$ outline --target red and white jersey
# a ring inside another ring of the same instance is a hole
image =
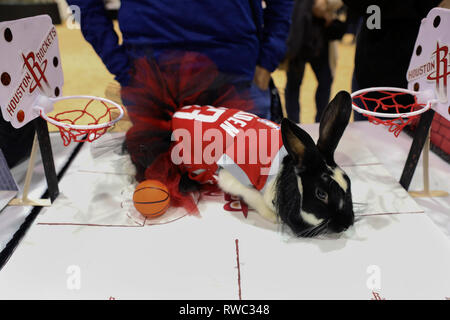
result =
[[[283,145],[279,125],[250,113],[235,109],[219,108],[208,106],[199,106],[195,105],[184,107],[175,113],[172,120],[172,127],[173,131],[172,138],[174,142],[172,149],[172,160],[175,164],[180,165],[188,172],[190,178],[202,183],[215,182],[214,176],[220,166],[228,171],[245,186],[252,186],[258,190],[263,190],[268,181],[276,175],[282,160],[287,153]]]

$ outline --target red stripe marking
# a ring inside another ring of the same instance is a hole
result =
[[[237,266],[238,272],[238,290],[239,300],[242,300],[241,291],[241,279],[240,270],[239,253],[239,240],[237,239],[235,239],[236,251]]]
[[[153,219],[149,219],[144,216],[145,220],[144,219],[144,224],[132,225],[122,225],[116,224],[118,225],[96,224],[91,224],[75,223],[63,222],[59,223],[47,222],[40,222],[36,224],[38,225],[59,226],[77,226],[98,227],[129,227],[133,228],[137,227],[154,226],[163,225],[171,223],[181,219],[187,216],[188,215],[187,213],[175,219],[164,222],[149,222]],[[137,222],[133,220],[136,224],[137,224]],[[131,218],[130,216],[127,217]]]
[[[41,225],[58,226],[80,226],[99,227],[129,227],[133,228],[140,227],[144,227],[144,225],[134,225],[136,226],[130,225],[122,225],[116,224],[118,225],[97,224],[93,224],[73,223],[59,223],[43,222],[39,222],[41,223],[37,223],[37,225]]]

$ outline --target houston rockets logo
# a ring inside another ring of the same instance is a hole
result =
[[[224,206],[224,210],[231,212],[242,212],[244,217],[247,218],[248,216],[248,211],[249,209],[247,205],[244,201],[238,197],[225,193],[224,195],[224,199],[226,202]]]
[[[22,56],[24,61],[24,65],[28,70],[29,73],[32,77],[35,82],[30,85],[29,92],[31,95],[37,87],[43,92],[42,83],[43,82],[48,85],[48,82],[45,75],[45,71],[47,66],[47,58],[39,65],[36,61],[34,52],[30,52],[26,57],[23,53]]]
[[[10,98],[6,108],[7,115],[12,119],[16,115],[16,110],[20,105],[26,95],[31,95],[38,87],[43,93],[50,94],[47,89],[51,87],[47,77],[45,74],[48,62],[47,57],[48,52],[57,38],[56,30],[54,26],[53,26],[36,51],[31,51],[27,54],[22,53],[23,65],[23,78],[18,84],[16,88],[12,93],[12,97]],[[20,118],[18,112],[17,117],[18,122],[21,122],[25,119],[21,116]],[[7,117],[6,120],[10,121]]]
[[[43,91],[42,83],[45,83],[49,88],[49,84],[45,75],[47,64],[47,59],[43,60],[40,65],[36,60],[34,52],[30,52],[25,56],[22,52],[22,57],[24,61],[23,67],[27,69],[18,87],[15,91],[6,109],[9,115],[13,117],[16,111],[16,109],[26,94],[32,94],[37,87]]]
[[[447,94],[448,78],[450,77],[449,64],[449,49],[447,45],[440,46],[438,42],[436,45],[436,51],[433,52],[435,69],[427,75],[427,80],[431,81],[435,81],[436,85],[436,90],[441,100],[447,100]]]
[[[230,195],[231,194],[225,193],[216,185],[211,185],[210,190],[206,191],[201,194],[204,196],[211,197],[225,200],[225,204],[223,205],[223,209],[228,212],[241,212],[245,218],[247,218],[249,209],[248,205],[239,197]]]
[[[378,292],[372,291],[373,298],[370,299],[373,300],[386,300],[386,298],[382,297]]]

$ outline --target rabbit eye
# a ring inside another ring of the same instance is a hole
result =
[[[328,196],[326,192],[319,188],[316,189],[316,194],[317,198],[323,201],[327,201]]]

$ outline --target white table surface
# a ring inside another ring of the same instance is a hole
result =
[[[137,226],[122,217],[116,221],[114,210],[103,210],[102,217],[82,213],[98,212],[98,198],[94,197],[83,202],[72,200],[78,196],[70,189],[71,182],[80,179],[89,185],[87,172],[90,167],[104,173],[121,167],[120,158],[115,161],[89,162],[89,152],[80,152],[80,160],[75,162],[61,182],[62,193],[52,208],[44,209],[6,265],[0,272],[0,299],[20,298],[105,299],[112,297],[120,299],[238,299],[236,238],[238,238],[242,299],[372,299],[374,289],[367,285],[374,269],[379,273],[381,287],[375,290],[385,299],[444,299],[450,296],[450,249],[449,198],[409,199],[397,184],[412,140],[405,134],[396,139],[385,128],[365,123],[353,123],[345,133],[346,149],[351,155],[341,152],[337,154],[337,160],[352,177],[358,175],[380,177],[389,188],[378,185],[379,181],[368,181],[372,189],[388,199],[391,189],[405,200],[398,208],[389,200],[387,213],[377,214],[381,207],[366,206],[364,210],[371,214],[362,216],[353,229],[339,237],[323,237],[316,239],[296,239],[279,230],[279,226],[266,222],[252,211],[246,220],[240,212],[232,213],[223,211],[223,201],[203,201],[200,207],[201,217],[186,217],[169,224]],[[430,157],[431,187],[448,190],[450,186],[450,166],[432,153]],[[93,181],[119,186],[132,180],[120,171],[115,178],[100,173]],[[421,163],[418,167],[410,189],[421,189]],[[73,270],[77,270],[81,287],[74,289],[69,287]],[[303,125],[313,137],[317,137],[318,125]],[[107,200],[112,209],[115,200],[113,196]],[[14,219],[10,219],[9,230],[14,231]],[[113,192],[93,190],[102,196]],[[360,196],[369,202],[370,193]],[[109,226],[111,221],[119,225]],[[360,169],[353,168],[356,162]]]

